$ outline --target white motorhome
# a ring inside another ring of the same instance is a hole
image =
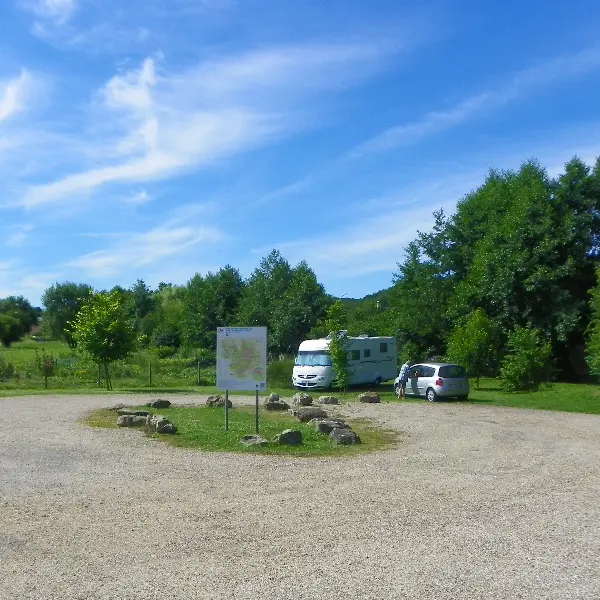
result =
[[[397,374],[397,358],[396,339],[392,337],[369,337],[365,335],[357,337],[346,337],[344,342],[348,355],[349,383],[353,385],[364,384],[373,384],[378,385],[383,381],[395,378]],[[331,341],[327,337],[319,339],[303,341],[300,345],[295,361],[292,379],[294,386],[301,389],[312,388],[330,388],[335,377],[328,349]]]

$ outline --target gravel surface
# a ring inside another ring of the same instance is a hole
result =
[[[146,397],[29,397],[0,399],[0,599],[191,599],[195,598],[328,599],[594,599],[600,598],[600,417],[450,403],[417,403],[343,406],[346,416],[368,417],[402,432],[401,443],[392,450],[342,459],[299,459],[201,452],[174,448],[144,437],[139,431],[91,429],[76,422],[87,409],[123,402],[133,405]],[[204,401],[199,396],[183,402]]]

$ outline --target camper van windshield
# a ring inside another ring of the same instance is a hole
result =
[[[300,351],[296,357],[295,362],[295,366],[332,366],[330,355],[322,351]]]

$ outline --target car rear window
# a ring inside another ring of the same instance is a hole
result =
[[[462,366],[456,365],[448,365],[440,367],[439,372],[439,377],[454,378],[463,378],[467,376],[465,370]]]

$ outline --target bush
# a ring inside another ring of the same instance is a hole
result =
[[[206,348],[198,348],[187,346],[180,349],[178,353],[179,357],[187,359],[187,363],[189,367],[197,367],[199,362],[201,367],[214,367],[216,364],[216,352]]]
[[[280,388],[293,388],[292,381],[292,373],[294,365],[294,358],[284,358],[286,359],[277,360],[270,362],[267,367],[267,384],[269,387]]]
[[[15,376],[15,369],[13,364],[7,361],[0,355],[0,381],[7,381]]]
[[[537,391],[541,384],[550,380],[551,376],[551,365],[550,361],[551,353],[550,344],[543,340],[539,330],[518,327],[509,335],[507,343],[507,352],[500,373],[500,380],[502,389],[509,392],[528,391]]]

